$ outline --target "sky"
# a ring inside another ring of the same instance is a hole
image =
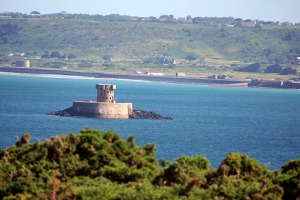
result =
[[[63,11],[74,14],[98,14],[102,15],[115,14],[145,17],[153,16],[158,17],[162,15],[174,15],[174,17],[185,17],[189,15],[193,17],[230,17],[246,19],[270,21],[274,21],[298,23],[300,22],[300,0],[150,0],[106,0],[53,0],[49,1],[41,0],[0,0],[0,12],[5,12],[9,11],[29,14],[33,11],[37,11],[42,14],[57,13]]]

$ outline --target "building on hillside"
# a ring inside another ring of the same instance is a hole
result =
[[[16,67],[21,67],[30,68],[30,61],[28,60],[20,60],[13,63]]]
[[[256,25],[256,21],[242,21],[241,24],[242,27],[255,27]]]
[[[298,56],[296,56],[296,61],[299,65],[300,63],[300,55]]]
[[[183,77],[187,75],[183,72],[177,72],[176,75],[176,77]]]
[[[13,17],[11,16],[0,15],[0,19],[11,19]]]
[[[235,25],[233,24],[226,24],[226,27],[235,27]]]
[[[292,26],[293,24],[289,22],[283,22],[282,21],[281,26]]]
[[[136,74],[142,75],[146,75],[147,73],[148,72],[144,69],[137,69],[133,72]]]
[[[230,77],[226,75],[211,75],[213,76],[208,76],[209,79],[222,79],[226,80],[230,79]]]
[[[281,24],[281,22],[277,21],[273,23],[273,26],[280,26]]]
[[[147,72],[147,75],[154,76],[163,76],[164,74],[160,72]]]
[[[193,23],[192,18],[186,17],[188,18],[183,17],[179,17],[177,20],[177,22],[187,24],[192,24]]]
[[[147,71],[144,69],[136,69],[134,72],[135,74],[142,75],[157,76],[163,76],[164,74],[160,72],[151,72]]]

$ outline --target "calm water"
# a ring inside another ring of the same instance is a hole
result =
[[[286,162],[292,159],[300,158],[300,91],[296,90],[263,89],[243,88],[215,87],[200,85],[193,85],[141,82],[136,82],[113,80],[39,77],[31,76],[9,75],[0,74],[0,148],[5,148],[14,144],[16,135],[20,136],[26,132],[31,132],[31,141],[44,140],[53,135],[58,135],[62,133],[78,132],[83,128],[89,126],[95,129],[116,131],[126,139],[131,135],[135,135],[137,144],[142,146],[149,142],[154,142],[157,147],[157,158],[164,158],[170,161],[182,155],[206,155],[211,162],[213,167],[217,167],[229,152],[240,152],[258,160],[263,164],[269,164],[269,169],[278,169]],[[47,113],[71,107],[73,100],[96,100],[96,94],[95,83],[109,83],[117,85],[116,95],[118,102],[132,102],[135,109],[142,109],[157,112],[164,116],[175,117],[174,121],[134,120],[118,120],[60,117],[48,116]]]

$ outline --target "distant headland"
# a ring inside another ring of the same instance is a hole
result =
[[[108,84],[96,84],[97,94],[97,101],[93,101],[89,100],[85,101],[74,101],[73,106],[64,110],[48,113],[48,115],[63,116],[70,117],[68,116],[79,117],[99,118],[118,119],[145,119],[168,120],[174,120],[170,117],[164,117],[154,112],[145,111],[141,110],[133,110],[132,103],[120,103],[115,100],[114,92],[116,89],[116,85]]]

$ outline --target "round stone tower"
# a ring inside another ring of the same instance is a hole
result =
[[[30,61],[28,60],[24,60],[24,67],[26,68],[30,68]]]
[[[116,85],[110,85],[98,84],[96,85],[97,93],[97,102],[102,102],[115,103],[114,94],[115,89],[116,91]]]

